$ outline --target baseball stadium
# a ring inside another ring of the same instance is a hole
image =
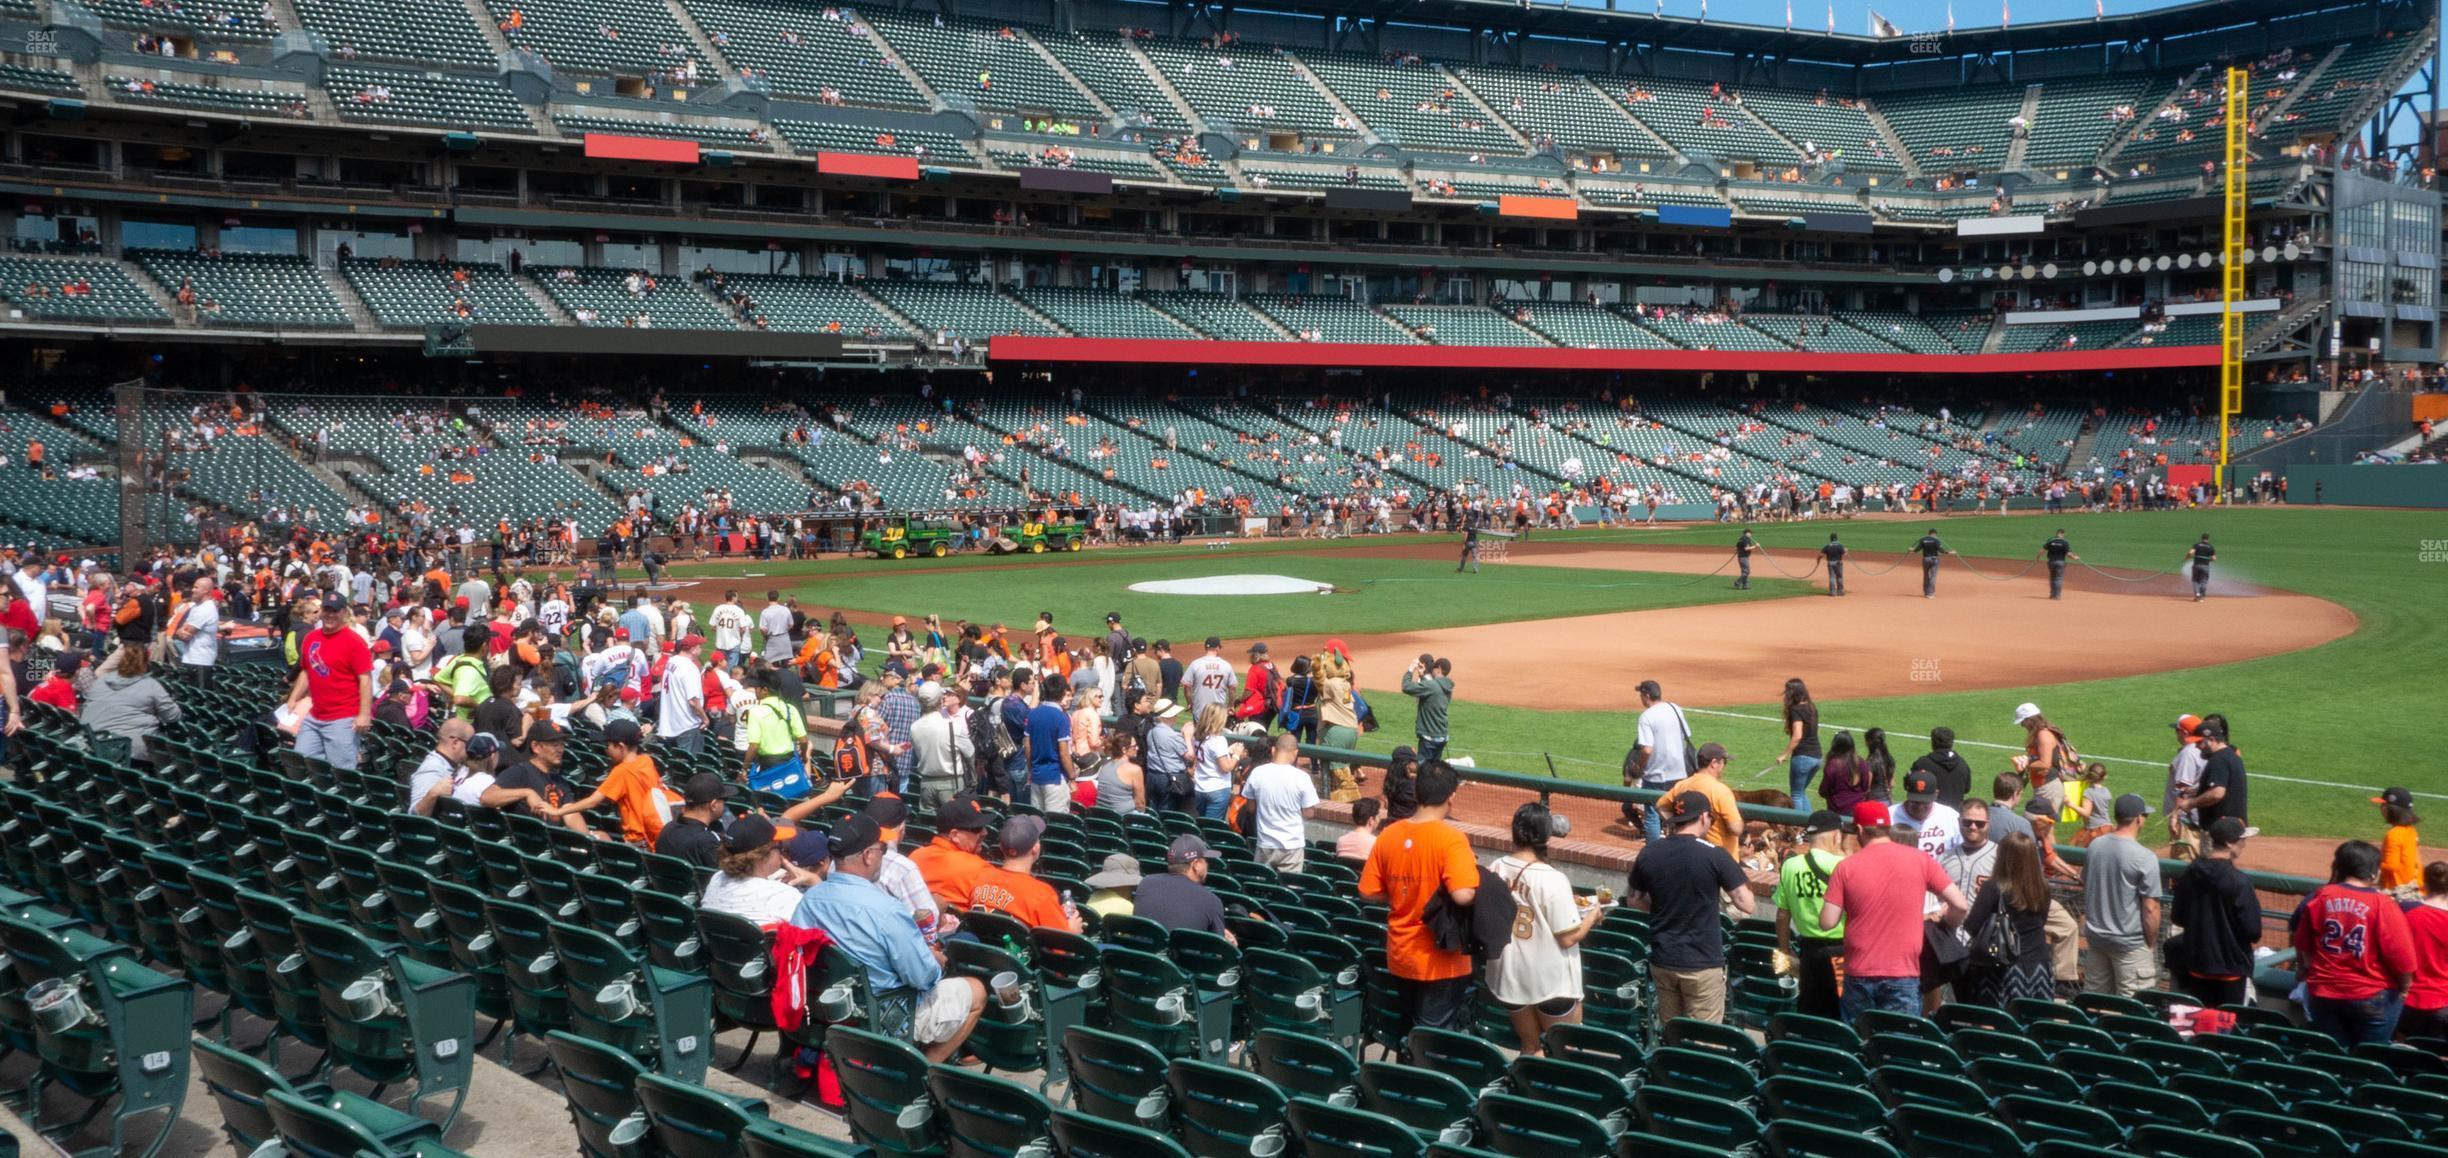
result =
[[[1097,0],[400,0],[0,0],[0,190],[19,201],[0,288],[0,1156],[1290,1158],[2448,1155],[2448,843],[2423,840],[2422,812],[2448,799],[2421,684],[2448,614],[2448,343],[2442,331],[2441,8],[2415,0],[1979,3],[1731,0]]]

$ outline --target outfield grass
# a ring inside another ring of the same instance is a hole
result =
[[[2422,562],[2425,540],[2448,541],[2448,515],[2291,507],[2138,514],[1946,518],[1935,521],[1951,546],[1966,555],[2023,563],[2055,526],[2065,526],[2078,554],[2095,565],[2152,573],[2165,570],[2205,530],[2220,547],[2219,576],[2329,598],[2360,618],[2356,633],[2297,653],[2187,670],[2184,655],[2168,655],[2165,674],[2021,688],[1821,702],[1824,730],[1884,726],[1903,761],[1925,749],[1928,728],[1946,723],[1983,777],[2003,770],[2023,739],[2011,709],[2026,698],[2040,703],[2088,756],[2108,761],[2112,787],[2158,801],[2176,715],[2224,711],[2253,776],[2252,818],[2265,832],[2304,836],[2378,835],[2375,789],[2404,783],[2423,801],[2448,800],[2448,779],[2428,724],[2439,703],[2437,650],[2448,629],[2448,562]],[[1196,547],[1148,549],[1128,563],[1071,568],[1077,557],[1028,559],[1022,568],[976,570],[993,559],[752,564],[782,581],[742,579],[741,587],[788,586],[818,604],[1020,621],[1050,607],[1067,629],[1093,631],[1106,610],[1121,610],[1135,633],[1152,637],[1385,631],[1680,605],[1733,596],[1721,578],[1687,586],[1591,587],[1600,572],[1506,564],[1485,577],[1518,590],[1475,589],[1470,603],[1448,605],[1435,595],[1207,599],[1188,610],[1119,602],[1118,590],[1137,579],[1239,571],[1288,573],[1342,584],[1350,578],[1451,574],[1437,562],[1299,557],[1351,543],[1238,544],[1227,554]],[[1621,710],[1542,712],[1472,703],[1468,671],[1459,672],[1453,749],[1491,767],[1544,773],[1549,754],[1561,775],[1612,783],[1632,734],[1633,696],[1623,688]],[[1782,745],[1770,697],[1790,672],[1760,672],[1762,703],[1691,714],[1698,738],[1726,743],[1743,786],[1784,786],[1783,771],[1758,775]],[[1687,531],[1578,531],[1580,540],[1725,546],[1736,531],[1710,526]],[[1901,551],[1924,524],[1880,521],[1843,524],[1855,550]],[[1379,751],[1410,740],[1407,700],[1372,696],[1386,726],[1363,743]],[[1753,528],[1767,546],[1808,549],[1825,541],[1827,527],[1795,524]],[[1659,656],[1658,677],[1671,687],[1675,668],[1693,660]],[[710,578],[741,573],[738,563],[682,570]],[[1799,587],[1762,577],[1757,596]],[[1687,576],[1635,575],[1633,579],[1680,584]],[[2170,598],[2166,614],[2183,615],[2190,604]],[[1954,569],[1948,583],[1976,581]]]
[[[1076,637],[1102,637],[1104,613],[1119,612],[1134,636],[1194,641],[1213,633],[1236,641],[1295,635],[1387,633],[1505,622],[1532,616],[1564,616],[1676,607],[1803,593],[1808,585],[1788,580],[1758,580],[1750,592],[1733,592],[1724,581],[1696,575],[1602,571],[1514,564],[1487,567],[1472,580],[1469,600],[1453,598],[1453,563],[1427,560],[1201,551],[1172,558],[1063,567],[1038,564],[1020,568],[947,567],[932,574],[870,569],[795,588],[802,598],[827,609],[938,616],[1026,626],[1040,609],[1054,611],[1057,628]],[[1337,586],[1337,594],[1187,597],[1131,591],[1133,583],[1242,573],[1278,573]]]
[[[2004,770],[2023,741],[2011,709],[2026,698],[2039,703],[2089,758],[2108,758],[2114,790],[2140,792],[2157,807],[2173,742],[2168,724],[2183,712],[2224,712],[2252,776],[2252,817],[2265,831],[2280,835],[2377,837],[2382,828],[2369,798],[2383,785],[2406,784],[2424,801],[2448,800],[2448,778],[2428,722],[2440,704],[2438,644],[2448,632],[2448,562],[2420,562],[2424,540],[2448,540],[2448,518],[2438,514],[2289,507],[2061,517],[1962,517],[1938,521],[1941,535],[1964,555],[2027,560],[2055,526],[2064,525],[2078,555],[2096,565],[2152,572],[2166,569],[2195,537],[2208,530],[2220,550],[2219,576],[2330,598],[2359,616],[2358,631],[2332,643],[2290,654],[2155,675],[1988,691],[1822,702],[1823,738],[1839,727],[1884,726],[1900,760],[1926,750],[1926,730],[1945,723],[1982,777]],[[1549,752],[1565,775],[1613,783],[1632,732],[1629,692],[1621,712],[1531,712],[1469,703],[1467,672],[1451,719],[1455,748],[1490,766],[1542,772]],[[1770,720],[1693,711],[1695,734],[1725,743],[1734,755],[1734,779],[1783,788],[1783,772],[1755,777],[1782,746],[1773,701],[1721,710]],[[1858,550],[1900,550],[1917,536],[1921,523],[1847,524],[1844,538]],[[1734,531],[1711,528],[1663,533],[1591,532],[1589,538],[1687,544],[1729,543]],[[1770,547],[1813,547],[1825,541],[1826,527],[1797,524],[1753,530]],[[1389,726],[1369,739],[1389,745],[1408,733],[1401,703],[1379,703]],[[1786,675],[1804,673],[1762,672],[1762,695],[1772,695]],[[2166,614],[2183,615],[2190,604],[2171,598]],[[1661,660],[1661,678],[1671,686],[1673,661]],[[1973,581],[1955,570],[1949,583]]]

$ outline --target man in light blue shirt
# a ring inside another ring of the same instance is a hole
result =
[[[886,853],[877,820],[862,813],[835,824],[827,837],[835,868],[824,882],[807,890],[791,920],[796,926],[823,930],[842,951],[868,971],[870,985],[887,1004],[901,999],[913,1002],[908,1035],[932,1063],[948,1060],[975,1029],[986,997],[983,983],[976,978],[944,976],[942,954],[926,943],[907,907],[875,883]]]
[[[646,608],[651,597],[640,595],[635,598],[631,608],[621,614],[618,623],[630,632],[630,639],[640,652],[651,656],[657,649],[653,618]]]

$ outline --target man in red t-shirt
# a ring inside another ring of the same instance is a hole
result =
[[[2391,1041],[2416,964],[2411,931],[2399,902],[2374,887],[2380,868],[2380,850],[2370,842],[2357,840],[2341,844],[2333,855],[2332,881],[2306,898],[2291,920],[2291,936],[2307,996],[2306,1007],[2311,1025],[2349,1049],[2361,1042]]]
[[[345,600],[334,597],[323,602],[319,626],[302,637],[299,644],[299,673],[284,709],[296,714],[303,702],[306,708],[300,717],[295,749],[303,757],[322,760],[336,768],[356,770],[359,760],[359,733],[369,730],[373,720],[371,682],[373,659],[368,642],[350,625],[351,609]]]
[[[1822,931],[1843,927],[1845,972],[1841,1010],[1848,1023],[1873,1008],[1919,1016],[1922,1012],[1920,985],[1926,898],[1935,894],[1945,904],[1939,919],[1951,929],[1969,915],[1970,903],[1935,860],[1912,843],[1899,842],[1886,805],[1864,800],[1853,810],[1861,848],[1838,865],[1828,882],[1820,918]],[[1918,824],[1903,828],[1907,840],[1917,837]]]

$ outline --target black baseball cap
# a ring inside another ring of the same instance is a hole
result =
[[[863,808],[863,814],[877,821],[880,827],[887,829],[898,828],[907,822],[909,811],[906,801],[897,795],[886,793],[875,797]]]
[[[1681,824],[1697,818],[1706,818],[1711,812],[1710,804],[1704,795],[1696,791],[1687,791],[1667,799],[1663,805],[1664,819],[1671,824]]]
[[[2114,818],[2120,822],[2150,815],[2154,810],[2140,794],[2128,793],[2117,797],[2114,803]]]
[[[539,720],[529,724],[523,743],[532,748],[535,744],[566,744],[569,734],[548,720]]]
[[[1826,832],[1842,830],[1844,821],[1835,812],[1828,810],[1820,810],[1812,813],[1806,821],[1800,833],[1805,838]]]
[[[2237,817],[2227,816],[2214,820],[2207,830],[2213,845],[2219,848],[2232,848],[2258,831],[2250,829]]]
[[[1201,837],[1194,834],[1185,834],[1175,838],[1168,847],[1166,859],[1170,865],[1185,865],[1199,859],[1221,859],[1221,854],[1212,849]]]
[[[881,840],[881,828],[874,819],[863,814],[855,814],[831,826],[828,836],[828,851],[833,859],[838,860],[861,853]]]
[[[699,773],[691,776],[684,784],[683,791],[686,806],[696,807],[737,796],[739,789],[714,773]]]
[[[1219,649],[1223,646],[1223,642],[1220,637],[1212,635],[1204,640],[1203,647],[1211,649]]]
[[[1907,803],[1933,803],[1939,798],[1935,778],[1926,772],[1914,771],[1908,773],[1905,781],[1906,797]]]
[[[985,817],[974,801],[966,798],[956,798],[946,802],[938,808],[935,818],[936,828],[941,831],[967,830],[982,831],[988,827]]]
[[[770,820],[759,814],[750,814],[736,819],[725,827],[722,838],[725,851],[735,853],[760,850],[773,843],[777,830]]]
[[[804,867],[811,867],[822,863],[830,857],[828,835],[823,829],[800,829],[783,847],[784,858],[791,863]]]
[[[1118,624],[1121,620],[1121,615],[1117,612],[1109,612],[1105,618],[1105,622]]]
[[[2391,787],[2384,790],[2382,794],[2371,799],[2373,803],[2389,804],[2404,808],[2412,808],[2413,800],[2410,790],[2403,787]]]
[[[1722,744],[1711,742],[1701,745],[1696,752],[1696,761],[1702,768],[1717,762],[1731,759]]]

